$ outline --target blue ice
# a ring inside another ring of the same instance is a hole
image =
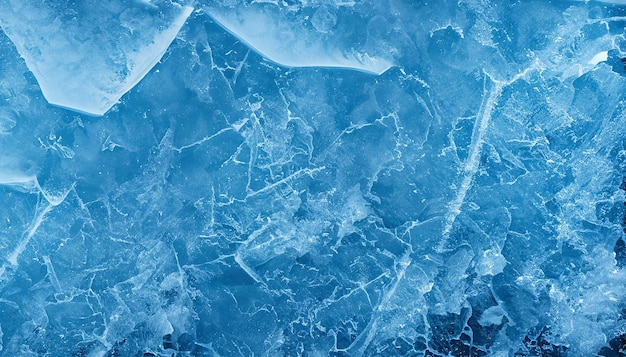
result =
[[[0,237],[0,356],[618,356],[625,353],[626,246],[624,242],[626,186],[626,9],[620,1],[504,1],[420,2],[404,0],[367,1],[163,1],[55,2],[32,0],[0,2]]]

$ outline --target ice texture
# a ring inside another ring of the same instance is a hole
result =
[[[165,0],[147,1],[82,1],[78,4],[67,2],[50,2],[42,0],[27,0],[23,1],[1,1],[0,6],[0,27],[12,41],[37,80],[48,103],[93,115],[102,115],[118,102],[121,96],[134,87],[161,58],[192,11],[192,7]]]
[[[355,48],[354,37],[367,36],[370,16],[363,18],[355,16],[349,3],[333,6],[325,5],[301,8],[261,2],[248,4],[223,4],[219,2],[209,2],[204,8],[210,16],[222,26],[261,55],[283,66],[292,67],[325,67],[353,69],[375,74],[380,74],[392,67],[392,54],[383,52],[380,48],[369,46],[372,53],[368,53],[366,47],[360,51]]]
[[[448,1],[374,0],[194,1],[194,10],[156,65],[102,119],[48,105],[8,23],[0,43],[0,356],[623,356],[626,339],[626,244],[624,240],[626,185],[626,7],[594,1]],[[115,6],[113,13],[141,13],[127,19],[170,26],[187,8],[165,1],[113,1],[91,6]],[[23,15],[59,19],[44,26],[57,35],[66,20],[90,34],[92,20],[81,24],[82,2],[63,1]],[[246,40],[246,29],[231,27],[220,15],[239,24],[258,19],[272,49],[263,51],[259,38]],[[2,19],[35,2],[4,2],[0,6]],[[362,57],[387,61],[380,69],[363,66]],[[299,57],[300,41],[313,44],[308,57]],[[128,53],[109,43],[99,53]],[[65,57],[80,56],[81,50],[68,50]]]

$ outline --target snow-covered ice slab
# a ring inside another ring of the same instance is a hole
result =
[[[104,1],[90,0],[71,5],[66,2],[50,2],[41,0],[0,1],[0,26],[12,41],[37,80],[46,99],[51,104],[92,115],[103,115],[128,91],[136,85],[161,58],[192,11],[192,7],[170,1],[161,0],[147,1]]]
[[[357,50],[352,47],[355,41],[349,38],[350,34],[336,29],[342,19],[337,15],[338,9],[330,7],[319,7],[310,16],[299,14],[295,11],[272,4],[262,3],[254,3],[244,6],[219,6],[213,2],[203,8],[215,21],[265,58],[286,67],[324,67],[352,69],[374,74],[381,74],[390,68],[393,64],[391,60],[379,54],[367,53],[367,51]],[[351,27],[362,28],[364,24],[358,23]]]

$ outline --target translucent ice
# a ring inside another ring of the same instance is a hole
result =
[[[122,95],[135,86],[160,59],[192,11],[191,7],[168,1],[133,2],[123,1],[85,1],[77,5],[61,2],[49,2],[41,0],[5,1],[0,3],[0,26],[15,45],[38,82],[44,95],[50,104],[93,115],[102,115],[116,103]]]
[[[608,51],[602,51],[593,56],[593,58],[587,63],[594,66],[601,62],[606,61],[608,58]]]
[[[336,13],[342,9],[320,6],[310,17],[294,13],[293,9],[283,8],[276,5],[254,3],[249,5],[225,6],[208,5],[204,8],[214,20],[261,55],[278,64],[289,67],[323,67],[348,68],[376,74],[381,74],[392,66],[390,59],[379,53],[371,53],[356,50],[353,46],[354,39],[349,38],[355,35],[337,28],[340,20]],[[356,23],[349,25],[362,30],[368,23]]]
[[[517,1],[495,0],[440,1],[390,0],[197,0],[197,8],[156,71],[145,77],[103,121],[48,106],[11,40],[0,31],[0,257],[0,343],[3,356],[172,356],[619,356],[626,337],[626,249],[624,225],[626,187],[626,33],[623,7],[594,1]],[[119,64],[134,54],[114,46],[155,35],[144,24],[162,24],[165,32],[187,10],[163,1],[131,0],[96,3],[73,1],[4,1],[0,6],[2,25],[22,39],[38,38],[37,46],[57,38],[84,25],[85,43],[109,23],[90,13],[96,8],[128,30],[123,41],[104,41],[102,53],[120,54]],[[268,59],[292,66],[325,65],[358,70],[283,68]],[[43,28],[29,34],[17,14]]]

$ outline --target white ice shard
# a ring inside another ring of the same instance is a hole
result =
[[[601,51],[593,56],[587,63],[594,66],[601,62],[607,61],[608,57],[608,51]]]
[[[322,67],[347,68],[380,75],[393,65],[391,61],[377,54],[372,54],[350,48],[342,48],[341,43],[350,43],[342,38],[345,34],[337,33],[331,30],[336,20],[333,13],[324,8],[320,10],[329,13],[318,16],[314,14],[311,18],[294,16],[289,10],[273,5],[255,3],[245,6],[220,6],[213,4],[204,6],[204,10],[218,23],[224,28],[261,55],[274,62],[287,67]]]
[[[45,97],[50,104],[93,115],[102,115],[116,103],[120,97],[136,85],[161,58],[192,11],[192,7],[171,1],[157,0],[148,2],[119,0],[109,1],[87,0],[71,6],[66,2],[51,2],[43,0],[0,1],[0,26],[14,44],[38,82]]]

